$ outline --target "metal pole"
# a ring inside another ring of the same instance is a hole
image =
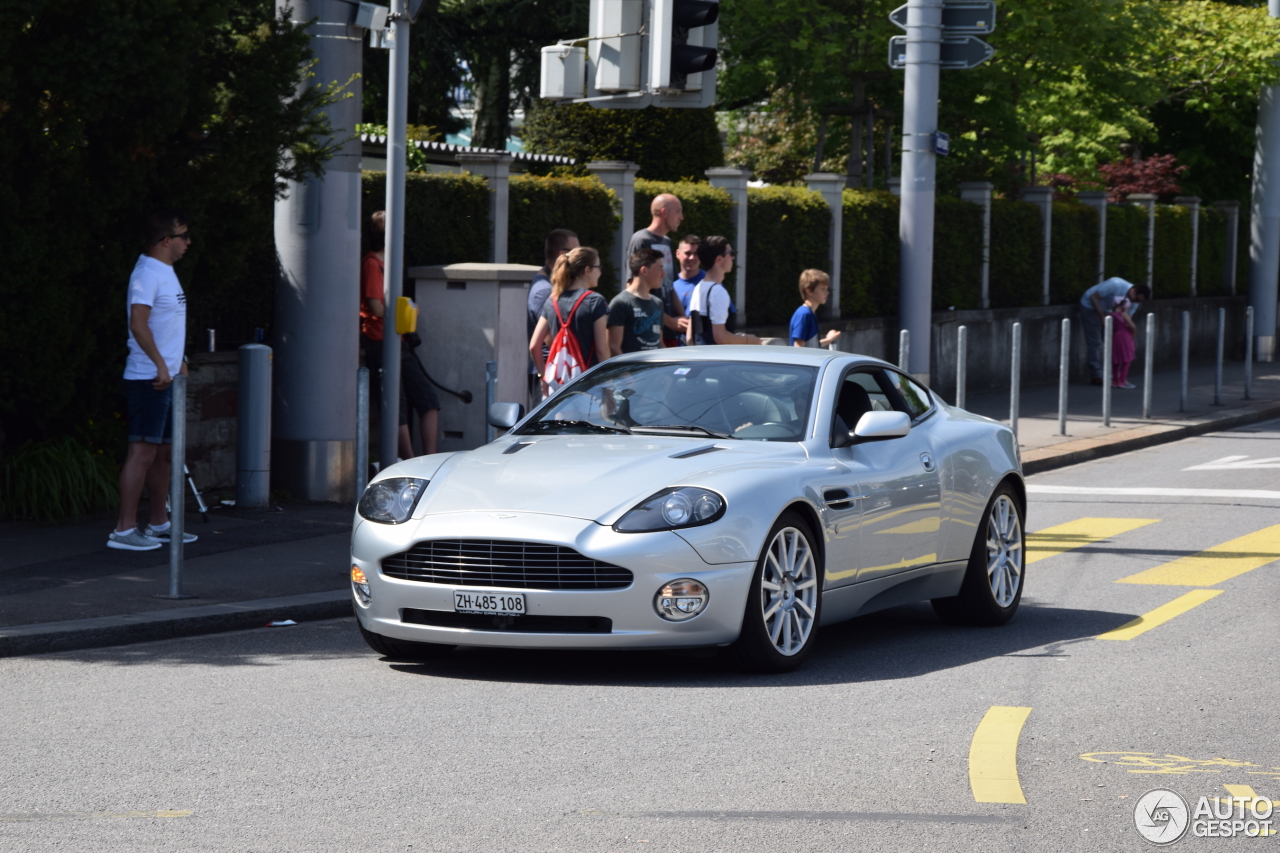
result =
[[[910,373],[909,365],[910,345],[910,335],[909,330],[904,328],[900,331],[899,342],[899,368],[906,373]]]
[[[1280,274],[1280,189],[1277,185],[1277,178],[1280,174],[1280,80],[1271,85],[1263,86],[1259,99],[1251,197],[1249,303],[1254,308],[1257,337],[1254,342],[1256,359],[1260,362],[1272,362],[1276,356],[1275,350],[1277,326],[1277,281]],[[1280,18],[1280,0],[1268,0],[1268,13],[1273,18]]]
[[[1252,399],[1251,391],[1254,331],[1254,309],[1249,305],[1246,309],[1246,329],[1244,375],[1244,399],[1248,400]]]
[[[956,408],[964,409],[966,404],[967,364],[967,326],[959,325],[957,335],[957,361],[956,384]]]
[[[216,351],[216,330],[211,328],[212,329],[207,329],[207,351],[211,353]]]
[[[1071,326],[1070,318],[1063,318],[1061,326],[1059,386],[1058,417],[1058,435],[1067,436],[1066,426],[1067,422]]]
[[[496,428],[488,423],[488,412],[496,400],[497,370],[497,363],[489,360],[486,364],[486,408],[485,412],[486,420],[486,442],[493,442],[496,438]]]
[[[1181,375],[1180,398],[1180,411],[1184,412],[1188,411],[1189,383],[1189,360],[1190,338],[1190,312],[1185,310],[1182,314],[1181,329]]]
[[[185,485],[184,481],[186,426],[185,420],[187,379],[185,375],[179,374],[173,377],[172,388],[172,453],[169,492],[170,521],[169,586],[168,594],[160,597],[175,599],[192,597],[182,594],[182,574],[184,541]]]
[[[387,166],[385,215],[385,309],[383,342],[380,447],[380,470],[386,470],[398,457],[401,337],[396,331],[395,316],[398,299],[402,294],[405,212],[406,138],[409,44],[409,24],[406,12],[406,0],[391,0],[390,30],[392,39],[389,58]]]
[[[1153,387],[1154,354],[1156,330],[1155,313],[1148,313],[1146,317],[1146,326],[1144,360],[1143,413],[1143,418],[1148,420],[1151,416]]]
[[[936,159],[932,142],[937,129],[943,0],[908,0],[907,9],[900,217],[900,279],[899,326],[910,330],[917,339],[917,346],[911,356],[910,373],[929,383],[935,197]]]
[[[1102,405],[1104,427],[1111,427],[1111,408],[1113,373],[1112,359],[1113,355],[1113,339],[1114,317],[1109,313],[1104,319],[1104,355]]]
[[[1014,322],[1012,328],[1011,367],[1010,392],[1010,427],[1016,437],[1017,434],[1020,399],[1021,337],[1022,326],[1020,322]]]
[[[1218,313],[1214,396],[1214,405],[1222,405],[1223,370],[1225,334],[1225,308],[1220,307]]]
[[[355,502],[359,501],[367,486],[369,444],[370,376],[368,368],[360,368],[357,375],[357,418],[355,476]]]

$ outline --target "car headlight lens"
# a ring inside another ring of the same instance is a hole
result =
[[[723,515],[726,503],[722,496],[709,490],[695,487],[677,487],[664,490],[650,497],[628,512],[613,527],[618,532],[647,532],[697,526],[713,522]]]
[[[367,520],[388,524],[399,524],[408,520],[429,481],[416,478],[389,478],[371,484],[360,499],[358,506],[358,514]]]
[[[664,585],[655,596],[654,606],[660,616],[669,621],[685,621],[694,617],[704,610],[709,600],[709,590],[701,583],[692,579],[680,579]]]

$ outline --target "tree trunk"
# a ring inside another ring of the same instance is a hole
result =
[[[495,51],[484,58],[483,65],[475,64],[475,110],[471,146],[506,151],[507,140],[511,132],[510,110],[511,92],[511,82],[510,53],[503,51]]]

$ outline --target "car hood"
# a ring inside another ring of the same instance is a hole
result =
[[[482,510],[533,512],[573,517],[611,524],[639,501],[664,488],[677,485],[710,485],[703,481],[725,471],[750,467],[768,468],[805,462],[806,453],[800,444],[656,436],[508,436],[473,451],[455,454],[440,465],[414,515]],[[518,443],[526,446],[509,453]]]

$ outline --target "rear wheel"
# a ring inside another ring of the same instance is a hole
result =
[[[448,645],[407,641],[387,637],[368,631],[357,619],[357,625],[363,639],[372,650],[389,659],[405,661],[418,661],[438,659],[445,656],[456,647],[452,645]]]
[[[797,513],[788,511],[781,516],[771,530],[753,576],[739,639],[729,648],[730,657],[742,668],[751,672],[776,673],[794,670],[808,657],[815,643],[821,608],[822,569],[809,526]]]
[[[1011,619],[1018,609],[1023,589],[1025,559],[1023,510],[1016,494],[1008,483],[1002,483],[989,502],[973,547],[963,583],[958,596],[931,600],[932,606],[940,618],[949,623],[986,626],[1002,625]]]

